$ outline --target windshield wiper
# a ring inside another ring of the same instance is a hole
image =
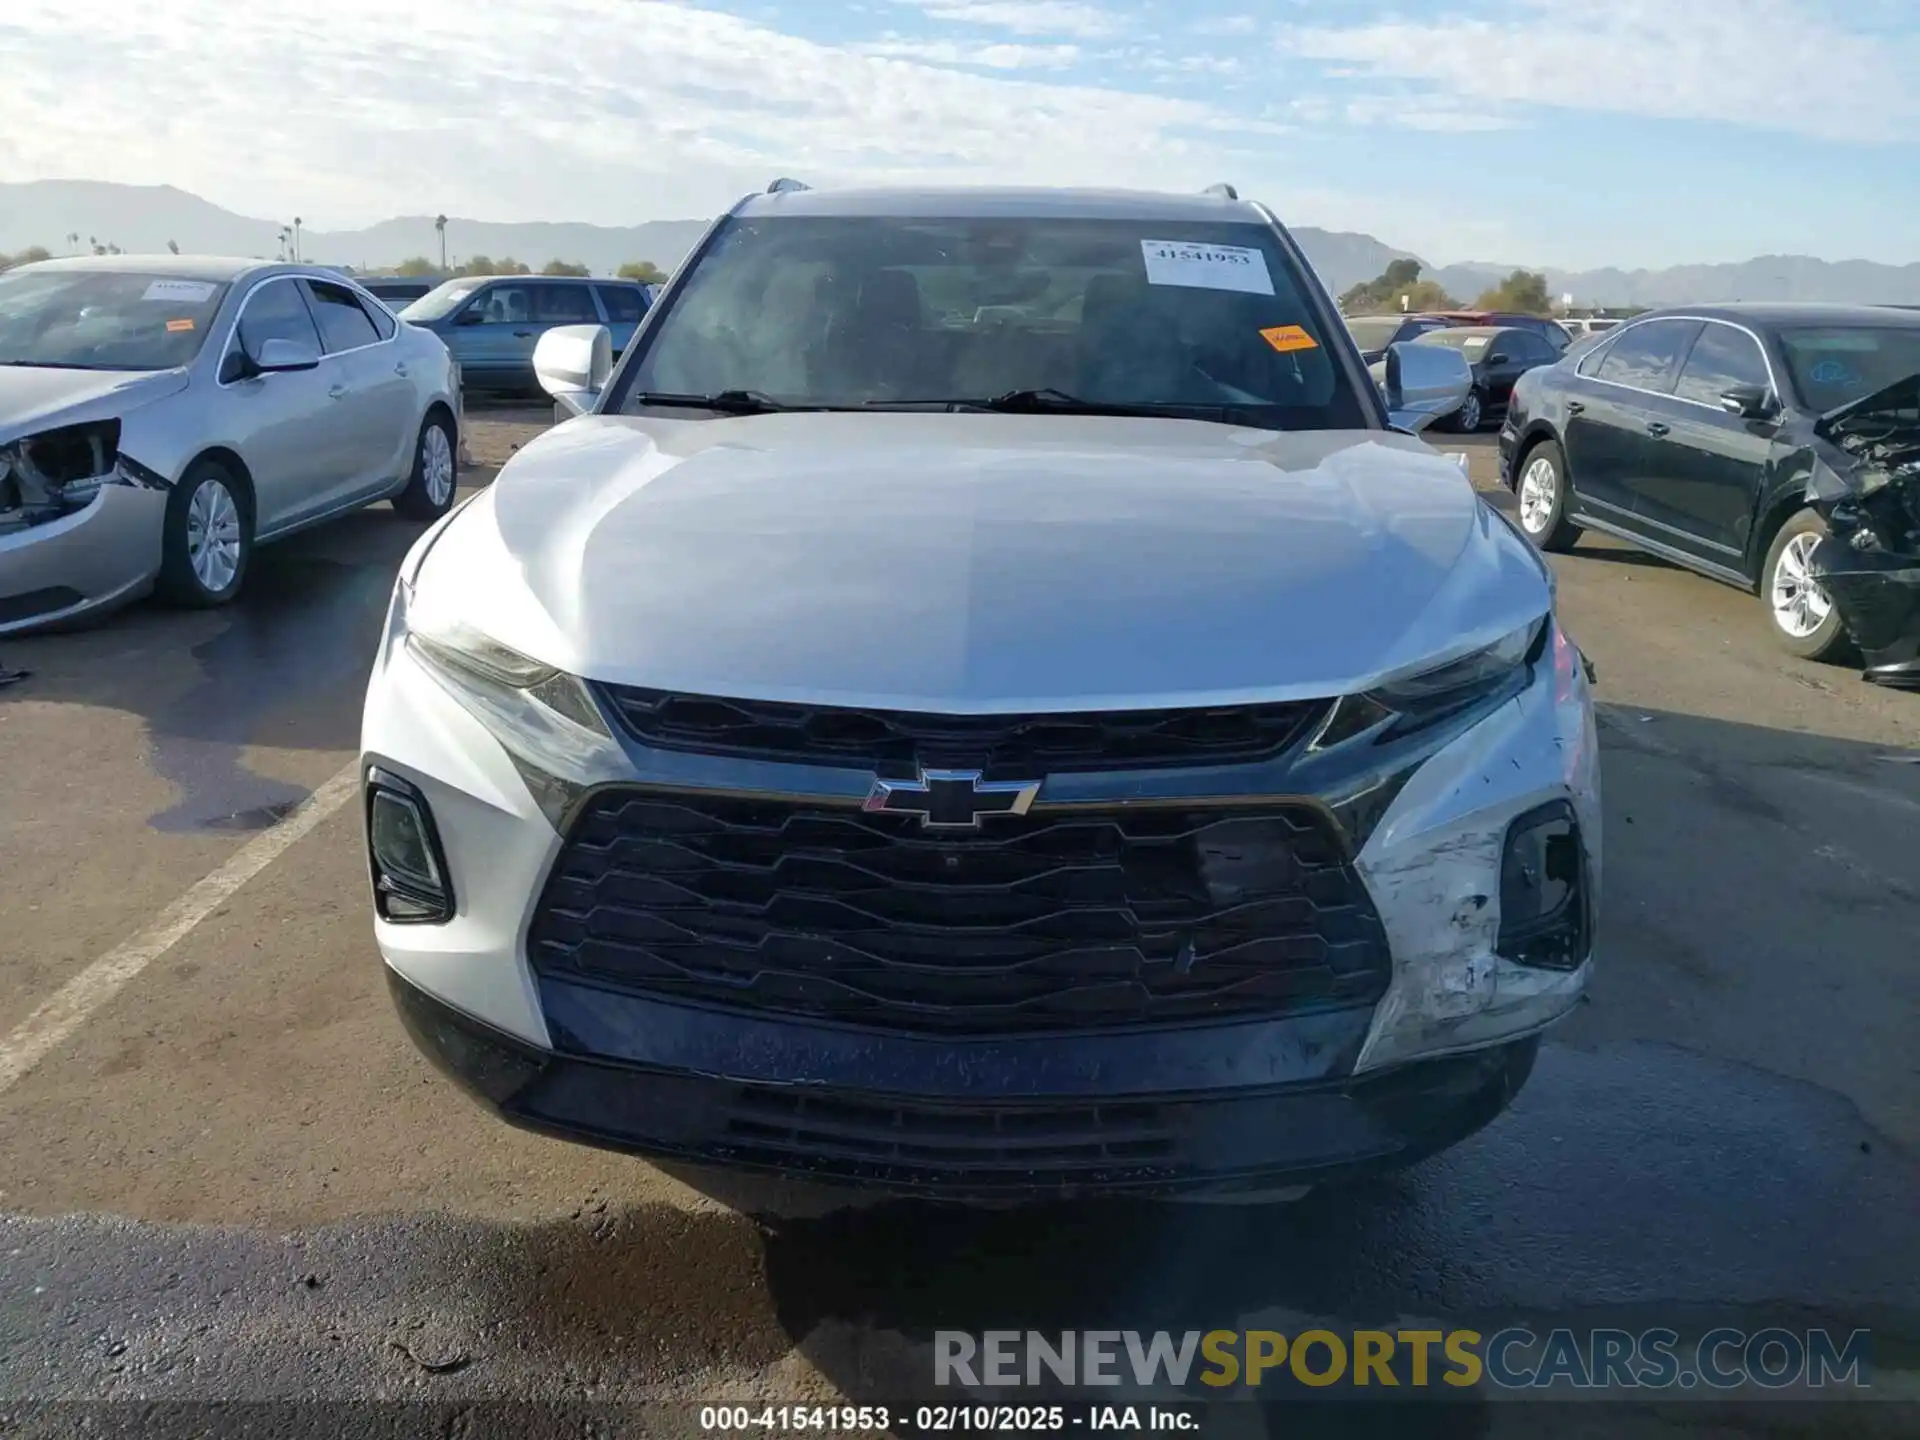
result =
[[[0,359],[0,366],[24,368],[44,368],[92,371],[110,369],[111,367],[73,362],[65,362],[48,360]]]
[[[1170,401],[1122,402],[1087,400],[1050,387],[1012,390],[989,398],[951,401],[954,409],[974,409],[1016,414],[1074,414],[1103,416],[1205,419],[1229,423],[1260,423],[1250,418],[1268,407],[1226,403]]]
[[[729,389],[705,395],[655,392],[638,392],[627,403],[635,405],[708,409],[720,413],[742,415],[772,413],[798,409],[820,408],[788,406],[758,391],[742,389]]]

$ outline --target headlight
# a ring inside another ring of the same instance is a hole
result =
[[[0,504],[28,511],[29,523],[71,511],[92,502],[102,486],[117,478],[119,419],[108,419],[65,426],[24,437],[0,447]]]
[[[1525,689],[1535,664],[1543,657],[1551,616],[1546,614],[1483,648],[1437,666],[1400,675],[1367,692],[1341,698],[1311,745],[1318,751],[1365,736],[1384,741],[1398,739],[1468,711],[1490,707]]]
[[[410,590],[397,587],[390,630],[404,639],[407,649],[432,676],[491,732],[513,760],[537,803],[558,829],[562,828],[575,800],[586,788],[627,775],[631,767],[581,680],[513,650],[459,619],[424,625],[409,612]]]
[[[1495,687],[1522,671],[1536,655],[1547,619],[1544,615],[1482,649],[1442,665],[1387,682],[1372,693],[1390,708],[1411,712],[1448,698],[1473,696]]]

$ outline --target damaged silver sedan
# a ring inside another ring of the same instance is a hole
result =
[[[323,269],[240,260],[118,256],[41,262],[0,274],[0,634],[74,620],[157,589],[174,603],[213,607],[240,594],[255,546],[385,498],[409,519],[432,520],[448,511],[454,495],[460,406],[453,362],[437,337],[405,325],[347,278]]]

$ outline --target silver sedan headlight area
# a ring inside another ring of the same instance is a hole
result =
[[[630,766],[585,687],[577,677],[516,652],[456,616],[423,618],[412,611],[413,591],[403,581],[396,589],[389,633],[465,708],[479,720],[508,753],[543,811],[558,829],[576,797],[585,787],[627,775]]]
[[[102,487],[122,474],[118,449],[120,421],[107,419],[53,429],[0,445],[0,533],[9,533],[52,521],[92,503]]]

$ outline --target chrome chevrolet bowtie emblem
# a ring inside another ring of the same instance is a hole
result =
[[[923,828],[950,830],[978,828],[982,816],[1025,815],[1036,797],[1041,782],[985,782],[978,770],[922,770],[918,780],[902,781],[876,779],[862,807],[868,812],[918,816]]]

